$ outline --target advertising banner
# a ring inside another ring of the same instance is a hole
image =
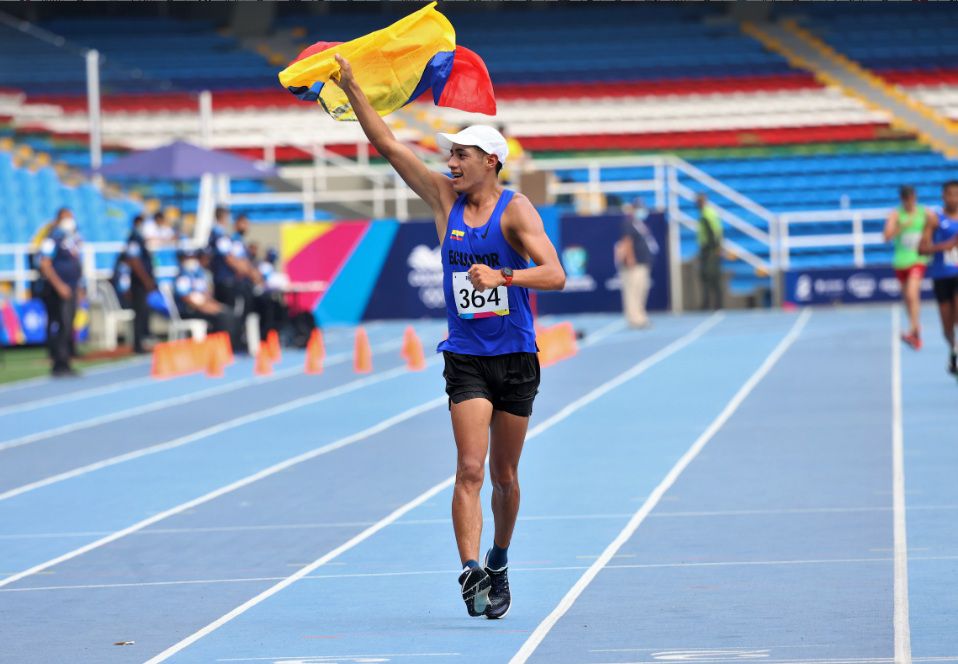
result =
[[[622,308],[620,279],[614,260],[614,244],[622,238],[623,215],[617,214],[593,217],[566,216],[561,219],[557,247],[567,278],[565,289],[561,292],[547,292],[538,294],[539,312],[543,314],[557,314],[591,312],[619,312]],[[651,278],[652,282],[647,305],[649,311],[666,310],[669,306],[669,292],[667,246],[667,225],[664,214],[652,213],[644,220],[658,250],[653,259]]]
[[[898,301],[901,296],[901,285],[890,267],[791,270],[785,273],[784,300],[795,305],[812,305],[841,303],[888,302]],[[929,298],[933,296],[931,278],[925,278],[922,283],[922,298]]]

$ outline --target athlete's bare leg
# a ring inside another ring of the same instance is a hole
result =
[[[942,302],[938,303],[943,334],[947,342],[950,351],[955,348],[955,326],[956,324],[955,315],[958,310],[958,299]]]
[[[490,456],[490,475],[493,489],[492,506],[495,523],[494,543],[502,549],[509,546],[515,525],[520,501],[520,492],[517,472],[520,458],[528,426],[529,418],[515,415],[502,411],[495,411],[493,415]]]
[[[920,300],[921,278],[912,275],[908,277],[903,290],[904,299],[910,323],[910,334],[917,335],[920,331]]]
[[[489,434],[493,411],[491,402],[482,398],[473,398],[451,406],[452,425],[457,447],[457,467],[452,506],[452,518],[460,557],[463,564],[470,560],[479,560],[479,550],[482,525],[482,512],[480,500],[480,492],[484,479],[484,466],[489,443]]]

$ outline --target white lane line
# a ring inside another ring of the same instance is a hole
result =
[[[896,304],[891,310],[892,321],[891,330],[892,359],[891,376],[892,390],[893,501],[894,577],[894,655],[896,664],[909,664],[912,660],[910,633],[908,584],[908,556],[906,522],[904,457],[903,443],[902,402],[899,310]]]
[[[23,403],[0,408],[0,417],[12,413],[18,414],[43,407],[108,394],[139,385],[152,383],[156,380],[149,376],[138,378],[89,389],[81,390],[34,401],[30,401]],[[401,341],[392,342],[396,348],[401,347]],[[373,326],[367,326],[368,330]]]
[[[227,393],[253,385],[280,380],[303,373],[303,367],[294,366],[267,376],[254,376],[185,395],[170,398],[100,416],[74,423],[0,442],[0,451],[26,445],[53,437],[152,412],[209,397]],[[353,356],[352,352],[344,352],[331,355],[323,362],[326,367],[349,361]],[[401,348],[402,342],[397,340],[384,343],[372,348],[375,353]]]
[[[433,409],[447,402],[447,397],[443,395],[397,414],[361,431],[339,439],[332,443],[319,447],[276,464],[196,498],[161,512],[121,530],[45,562],[0,580],[0,587],[3,587],[120,539],[160,521],[198,506],[309,460],[366,439],[409,419]]]
[[[871,557],[863,558],[745,561],[729,561],[666,563],[610,564],[604,569],[611,570],[677,569],[766,566],[845,565],[880,563],[885,564],[893,561],[893,557]],[[142,582],[42,586],[0,589],[0,593],[18,593],[133,588],[167,586],[235,584],[281,581],[288,577],[279,576],[208,579],[196,579]],[[460,572],[458,568],[385,572],[322,574],[311,574],[303,576],[301,580],[325,580],[367,578],[409,577],[439,575],[450,575]],[[588,566],[584,565],[525,567],[514,563],[510,568],[510,574],[576,571],[588,570]],[[958,561],[957,556],[916,557],[910,560],[927,561]],[[326,565],[336,564],[331,562]]]
[[[349,655],[324,655],[302,656],[287,656],[244,658],[228,658],[214,660],[218,662],[243,662],[268,661],[280,664],[287,662],[291,664],[320,664],[324,663],[335,664],[345,664],[351,662],[358,664],[366,662],[373,662],[388,661],[380,658],[409,657],[458,657],[462,653],[450,652],[437,652],[435,653],[393,653]]]
[[[785,658],[745,658],[733,651],[728,652],[724,657],[718,652],[714,652],[712,657],[703,656],[697,651],[684,650],[664,653],[661,658],[655,658],[647,660],[620,660],[605,662],[598,662],[594,664],[660,664],[667,661],[677,662],[684,661],[692,661],[703,664],[722,664],[746,661],[757,661],[766,664],[889,664],[893,662],[893,658]],[[941,657],[926,657],[914,658],[915,662],[958,662],[958,656],[943,656]]]
[[[318,393],[223,422],[175,439],[112,457],[38,480],[0,493],[0,502],[31,491],[108,467],[178,447],[258,421],[339,396],[409,373],[404,365],[387,371],[350,382]],[[435,364],[440,358],[434,358],[426,364]]]
[[[399,519],[403,515],[454,484],[454,474],[413,499],[343,544],[235,608],[229,612],[150,659],[144,664],[155,664],[164,661],[305,576],[362,542]],[[656,364],[685,347],[703,335],[723,318],[722,313],[715,313],[691,331],[627,370],[580,397],[529,431],[526,438],[527,442],[546,431],[616,387],[644,372]]]
[[[521,664],[527,661],[552,628],[569,609],[591,582],[628,540],[686,468],[721,428],[799,336],[811,315],[811,309],[804,309],[788,333],[740,389],[717,417],[672,468],[662,481],[652,492],[626,526],[564,596],[556,607],[536,628],[512,658],[509,664]]]
[[[136,366],[150,362],[150,358],[142,358],[138,357],[134,359],[114,361],[101,366],[96,366],[83,370],[83,376],[98,375]],[[0,393],[9,392],[38,385],[57,382],[60,379],[55,379],[48,376],[40,376],[40,377],[18,381],[3,385],[0,385]]]
[[[0,417],[12,414],[19,414],[48,406],[71,402],[121,391],[136,386],[150,383],[156,380],[149,376],[145,376],[103,386],[76,391],[65,394],[8,406],[0,408]]]

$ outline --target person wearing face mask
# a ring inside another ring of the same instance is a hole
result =
[[[129,284],[129,300],[135,315],[134,326],[133,351],[138,354],[148,352],[143,342],[149,334],[149,322],[150,310],[147,303],[147,295],[157,287],[153,274],[153,260],[142,232],[144,218],[138,214],[133,221],[133,228],[127,240],[127,245],[118,260],[117,271],[128,276]]]
[[[58,214],[57,223],[40,245],[38,260],[39,270],[44,280],[43,296],[48,318],[48,343],[52,364],[52,374],[57,377],[76,375],[70,361],[73,347],[74,323],[78,299],[77,294],[82,276],[82,268],[80,252],[81,239],[77,231],[76,221],[69,209],[62,209]]]
[[[174,300],[181,318],[196,318],[204,320],[208,323],[211,332],[225,331],[229,334],[234,348],[239,342],[237,321],[231,309],[215,299],[210,294],[210,288],[206,273],[199,260],[198,253],[194,250],[179,251],[179,270],[174,283]]]
[[[232,247],[233,255],[237,258],[241,268],[241,277],[238,281],[238,292],[244,299],[244,315],[253,310],[258,310],[259,304],[258,299],[263,291],[263,279],[257,267],[256,262],[250,251],[250,247],[246,239],[249,229],[249,217],[245,214],[239,214],[234,223],[234,232],[232,236]]]
[[[646,328],[650,324],[647,315],[646,306],[650,285],[650,271],[653,260],[658,251],[658,245],[644,222],[649,212],[641,199],[637,198],[633,203],[623,206],[622,236],[616,248],[616,255],[620,278],[623,307],[627,322],[632,328]]]
[[[248,259],[244,237],[248,229],[248,219],[242,214],[236,219],[234,232],[230,234],[228,224],[230,213],[224,208],[217,208],[215,215],[215,223],[211,231],[208,249],[211,259],[215,299],[230,308],[235,318],[244,321],[247,313],[253,310],[252,292],[254,285],[262,281],[260,276]],[[237,351],[247,347],[243,344],[235,347]]]

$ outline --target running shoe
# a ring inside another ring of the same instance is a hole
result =
[[[508,578],[508,565],[496,570],[492,569],[488,566],[488,559],[489,553],[487,552],[484,564],[484,568],[491,582],[491,588],[489,594],[489,604],[485,612],[485,616],[489,619],[499,619],[505,617],[508,613],[511,607],[511,595]]]
[[[920,350],[922,347],[922,342],[919,335],[910,333],[902,335],[901,340],[905,343],[910,347],[915,350]]]
[[[947,370],[950,374],[958,376],[958,357],[954,354],[950,354],[949,362]]]
[[[484,615],[489,603],[489,596],[491,584],[489,575],[481,568],[465,567],[458,579],[461,589],[461,593],[469,615],[475,617]]]

